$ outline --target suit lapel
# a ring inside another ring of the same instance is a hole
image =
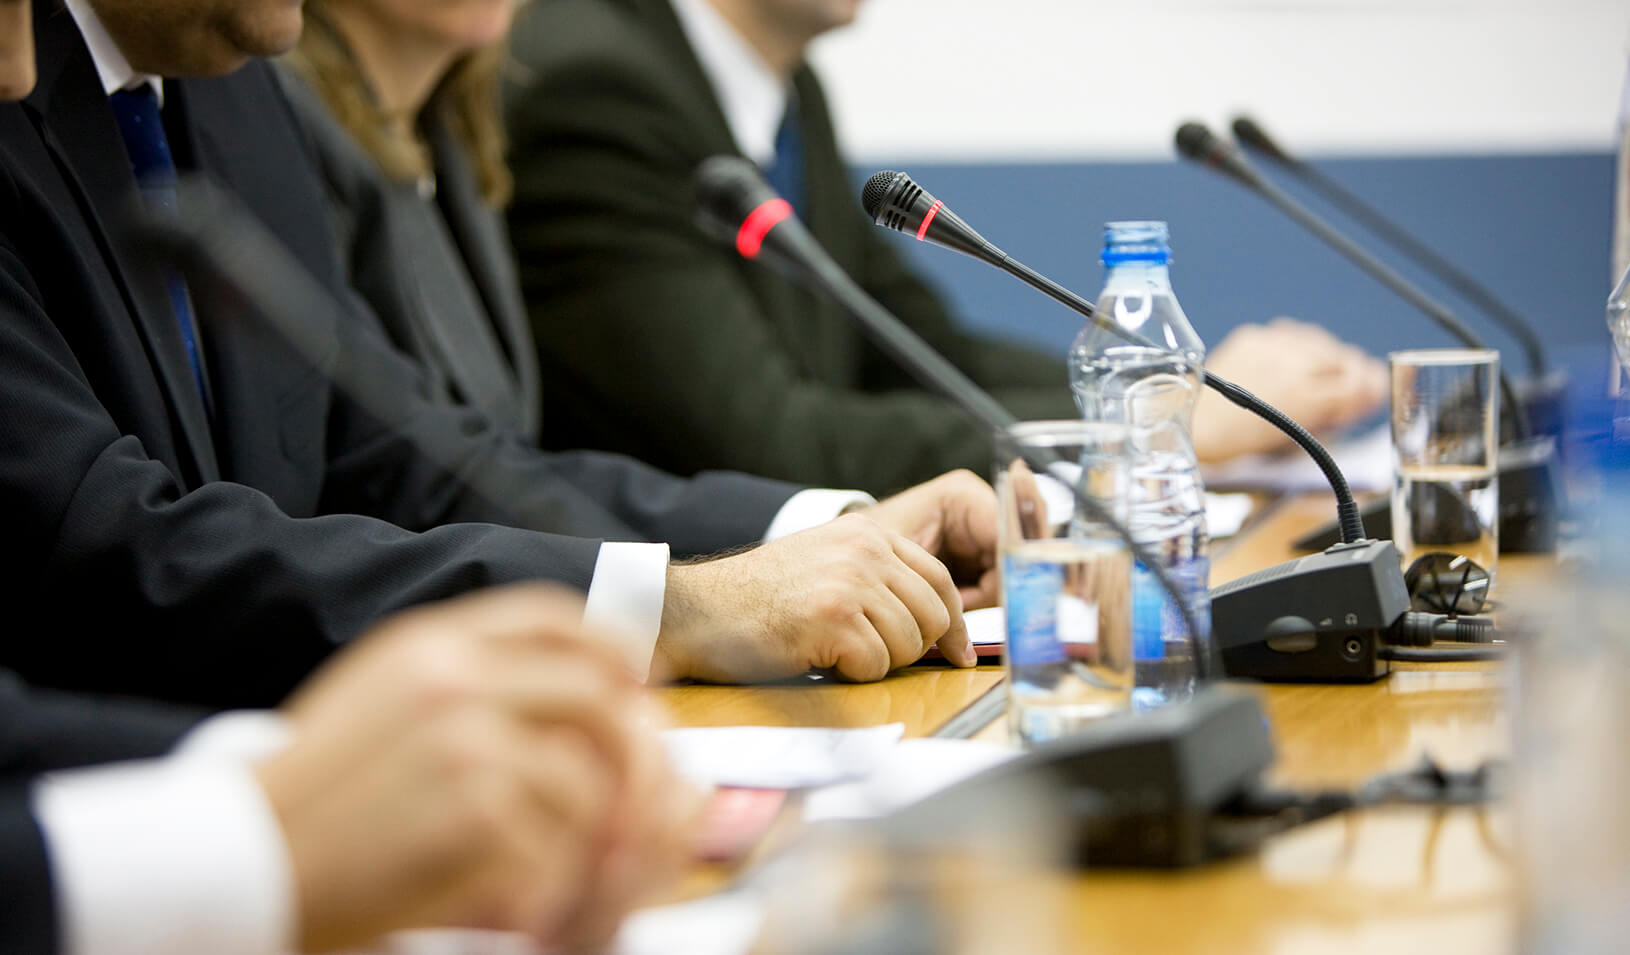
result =
[[[85,45],[66,10],[55,10],[39,17],[36,34],[42,68],[36,89],[27,102],[39,109],[42,135],[72,188],[80,194],[81,210],[122,293],[165,394],[166,403],[183,440],[178,443],[190,456],[198,479],[208,482],[219,477],[208,417],[189,362],[163,270],[141,260],[128,244],[117,239],[116,210],[138,210],[139,195],[117,125]]]
[[[469,275],[509,361],[522,406],[520,424],[525,433],[535,438],[539,430],[540,382],[535,343],[521,297],[510,248],[500,220],[479,194],[475,175],[463,151],[440,122],[431,122],[427,131],[438,176],[437,203]]]

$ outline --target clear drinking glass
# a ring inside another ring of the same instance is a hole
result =
[[[1498,557],[1498,477],[1499,393],[1498,353],[1490,349],[1430,349],[1389,353],[1394,481],[1392,500],[1392,531],[1406,571],[1425,555],[1456,554],[1486,571],[1486,581],[1492,585]]]
[[[1016,741],[1029,745],[1065,736],[1090,721],[1129,707],[1134,676],[1131,637],[1132,561],[1127,547],[1101,517],[1105,514],[1122,523],[1126,521],[1130,472],[1127,429],[1121,424],[1075,421],[1024,422],[996,435],[995,482],[998,499],[998,551],[1007,640],[1004,657],[1009,683],[1009,721]]]

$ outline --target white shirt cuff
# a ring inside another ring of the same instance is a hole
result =
[[[763,539],[767,542],[822,524],[840,515],[846,507],[853,505],[869,505],[877,503],[871,495],[860,491],[816,488],[803,490],[793,495],[778,511]]]
[[[273,710],[240,710],[220,713],[200,723],[177,744],[171,755],[189,759],[208,759],[237,762],[252,762],[264,759],[286,748],[292,740],[292,731],[285,720]]]
[[[606,542],[600,546],[586,599],[584,622],[619,634],[627,641],[625,651],[631,669],[642,682],[648,677],[651,662],[660,629],[670,551],[668,545],[659,543]]]
[[[33,809],[44,835],[56,886],[57,903],[66,953],[118,952],[133,955],[187,951],[226,953],[276,953],[289,950],[294,944],[295,904],[292,867],[277,819],[246,762],[219,758],[173,756],[48,774],[33,786]]]

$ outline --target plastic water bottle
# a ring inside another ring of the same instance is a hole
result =
[[[1615,349],[1615,353],[1623,373],[1630,373],[1630,267],[1627,267],[1610,295],[1607,305],[1606,319]]]
[[[1190,434],[1190,418],[1201,384],[1205,350],[1173,293],[1169,278],[1168,228],[1165,222],[1107,222],[1102,260],[1109,272],[1097,305],[1099,315],[1161,347],[1137,346],[1089,321],[1070,349],[1070,385],[1086,420],[1123,423],[1129,427],[1132,478],[1129,522],[1134,538],[1162,564],[1187,597],[1190,610],[1204,632],[1191,636],[1179,608],[1171,603],[1156,577],[1141,564],[1134,569],[1133,602],[1134,706],[1148,707],[1190,696],[1197,677],[1197,658],[1209,640],[1209,538],[1205,514],[1204,490]]]

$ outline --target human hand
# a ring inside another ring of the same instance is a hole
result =
[[[477,927],[522,931],[550,944],[593,945],[608,937],[625,911],[682,864],[697,797],[670,775],[655,739],[653,710],[614,649],[617,644],[581,628],[582,601],[552,588],[514,586],[403,613],[387,621],[311,679],[285,705],[294,743],[257,768],[257,775],[280,821],[296,875],[303,951],[353,946],[395,929],[432,926]]]
[[[1207,368],[1250,391],[1281,410],[1311,432],[1329,434],[1372,414],[1386,397],[1387,375],[1384,363],[1312,324],[1279,317],[1265,325],[1246,324],[1236,328],[1208,355]],[[1208,389],[1197,402],[1192,429],[1196,454],[1203,461],[1220,462],[1237,455],[1268,452],[1288,446],[1289,439],[1270,424]]]
[[[651,666],[652,680],[694,679],[725,683],[759,682],[796,675],[811,669],[829,669],[846,680],[873,681],[920,658],[936,642],[948,660],[962,667],[977,663],[961,614],[962,604],[949,570],[922,546],[860,514],[851,514],[740,554],[703,562],[670,566],[661,627]]]
[[[995,495],[989,484],[970,471],[957,469],[858,511],[886,528],[907,537],[940,559],[950,570],[966,609],[994,606],[1000,595],[995,556],[997,532]]]

